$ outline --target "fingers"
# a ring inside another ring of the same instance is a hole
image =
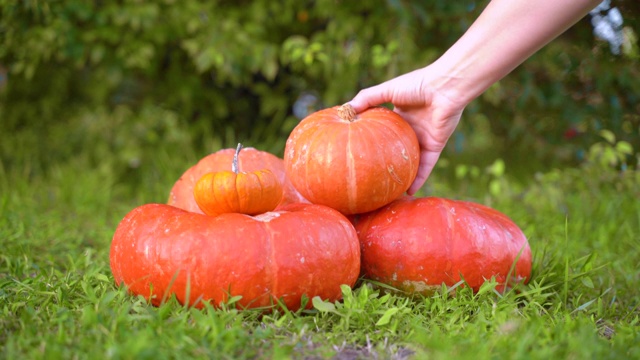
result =
[[[441,152],[431,151],[427,150],[423,150],[421,153],[420,163],[417,175],[409,189],[407,191],[407,195],[414,195],[424,184],[431,173],[440,156]]]
[[[392,101],[392,92],[389,87],[386,83],[382,83],[382,84],[367,88],[360,91],[349,103],[355,110],[358,114],[368,108]]]

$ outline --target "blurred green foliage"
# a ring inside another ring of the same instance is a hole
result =
[[[86,152],[97,165],[104,152],[118,152],[119,166],[135,170],[159,141],[174,143],[181,160],[194,160],[198,154],[236,145],[238,140],[281,155],[285,139],[298,120],[291,109],[300,96],[313,93],[318,100],[309,111],[346,102],[359,90],[427,64],[444,52],[470,25],[487,1],[419,1],[399,0],[351,2],[331,0],[303,1],[98,0],[0,1],[0,70],[6,69],[7,76],[0,88],[1,149],[0,159],[7,166],[28,164],[30,171],[45,171],[52,159],[66,159]],[[634,144],[640,144],[640,72],[637,41],[640,3],[628,0],[613,3],[620,8],[625,21],[625,53],[616,57],[609,52],[607,44],[595,39],[587,17],[485,93],[469,107],[447,153],[479,154],[478,150],[504,151],[506,161],[534,162],[578,160],[605,128],[618,139]]]

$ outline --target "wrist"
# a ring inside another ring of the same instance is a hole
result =
[[[574,0],[565,4],[552,0],[538,0],[533,2],[525,0],[492,0],[480,16],[461,38],[433,64],[437,74],[441,74],[442,81],[439,85],[449,93],[453,94],[467,104],[479,96],[490,86],[504,77],[523,62],[535,52],[585,15],[600,0]]]
[[[465,107],[472,101],[481,94],[483,90],[479,85],[477,81],[473,79],[473,74],[468,73],[469,66],[461,61],[454,61],[444,55],[425,68],[426,74],[432,74],[433,78],[427,81],[434,92],[439,94],[458,104],[462,107]]]

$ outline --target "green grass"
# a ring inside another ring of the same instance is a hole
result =
[[[72,359],[255,358],[420,359],[427,358],[625,359],[640,358],[640,270],[640,177],[629,171],[622,177],[617,170],[586,166],[531,176],[528,183],[516,183],[503,174],[491,174],[451,181],[436,172],[426,191],[431,195],[470,199],[490,205],[510,216],[526,233],[535,255],[532,282],[501,295],[495,291],[495,283],[489,282],[476,295],[461,287],[445,289],[431,296],[408,297],[386,291],[364,279],[353,289],[343,288],[344,300],[335,304],[315,300],[313,310],[291,312],[278,307],[273,312],[239,311],[231,303],[220,309],[207,308],[200,310],[184,307],[173,299],[156,308],[114,286],[108,260],[110,240],[118,223],[129,210],[146,202],[164,202],[174,181],[198,156],[171,148],[162,148],[146,153],[142,165],[122,172],[120,163],[104,153],[79,152],[62,160],[53,159],[45,166],[42,158],[19,166],[0,162],[0,357],[8,359]]]

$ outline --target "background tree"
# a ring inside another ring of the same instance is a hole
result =
[[[33,146],[32,160],[13,157],[10,145],[0,145],[3,161],[9,165],[29,161],[46,171],[47,157],[70,157],[101,139],[106,151],[118,151],[129,168],[138,167],[143,149],[161,141],[188,144],[200,152],[235,146],[238,141],[263,145],[264,149],[281,155],[286,137],[300,118],[314,110],[348,101],[358,90],[432,62],[465,31],[486,4],[482,1],[447,2],[396,0],[358,2],[328,1],[199,1],[74,0],[17,2],[2,0],[0,4],[0,32],[3,36],[0,63],[7,70],[0,99],[1,132],[15,136],[24,147]],[[446,152],[452,154],[478,153],[477,149],[510,150],[502,154],[509,162],[509,154],[520,157],[523,150],[531,161],[578,162],[601,128],[611,130],[618,138],[637,143],[640,139],[640,71],[637,41],[640,7],[636,1],[615,1],[624,19],[621,54],[612,54],[608,43],[595,38],[589,16],[531,58],[469,107]]]

